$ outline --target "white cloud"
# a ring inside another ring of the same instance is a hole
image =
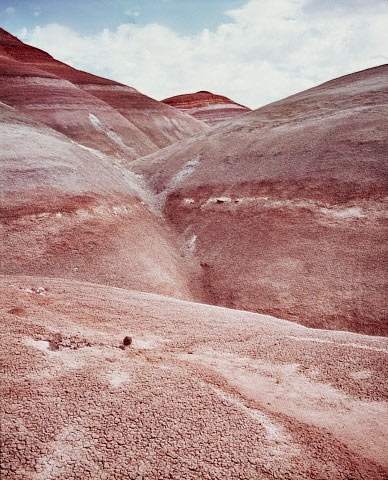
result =
[[[133,17],[135,18],[139,16],[140,14],[141,13],[137,10],[132,10],[128,9],[124,11],[124,15],[131,17]]]
[[[28,31],[26,27],[24,27],[17,32],[17,37],[23,40],[28,36]]]
[[[208,90],[228,96],[234,100],[254,108],[297,92],[340,75],[388,62],[386,47],[388,43],[388,8],[385,0],[368,1],[368,8],[353,8],[344,0],[338,0],[339,8],[322,8],[322,3],[315,0],[250,0],[241,8],[227,12],[231,22],[220,25],[215,31],[205,30],[196,35],[183,36],[164,26],[156,24],[143,25],[123,24],[114,31],[106,29],[94,36],[84,36],[58,24],[35,28],[29,33],[26,41],[45,50],[57,58],[78,68],[111,78],[134,87],[155,98],[160,99],[177,94],[202,90]]]
[[[5,7],[5,12],[9,14],[13,14],[15,12],[15,8],[11,6],[10,6],[6,8]]]

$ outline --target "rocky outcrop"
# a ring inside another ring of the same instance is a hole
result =
[[[0,273],[41,275],[77,279],[176,296],[188,299],[196,297],[191,265],[183,258],[176,240],[162,219],[152,213],[152,199],[136,175],[122,169],[120,165],[100,152],[78,144],[56,131],[25,116],[11,107],[0,103],[0,135],[1,157],[0,170],[1,216]]]
[[[226,121],[230,121],[236,117],[251,111],[249,108],[235,102],[226,97],[220,95],[216,95],[207,91],[200,91],[195,93],[175,96],[163,100],[164,103],[176,108],[211,126],[217,125]]]
[[[143,95],[133,88],[77,70],[54,59],[47,53],[23,43],[0,28],[0,100],[19,109],[30,116],[59,131],[78,143],[116,157],[125,163],[189,136],[206,128],[204,124],[162,103]]]
[[[383,65],[334,80],[242,116],[225,126],[203,133],[136,162],[133,168],[147,176],[155,191],[165,198],[164,212],[179,233],[202,263],[204,284],[213,297],[214,304],[267,313],[316,327],[349,330],[371,334],[388,334],[386,297],[387,219],[386,213],[388,186],[387,154],[388,148],[388,65]]]

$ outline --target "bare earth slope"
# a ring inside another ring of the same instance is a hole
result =
[[[163,100],[163,103],[167,104],[189,114],[195,118],[202,121],[211,126],[217,125],[226,121],[228,121],[242,114],[249,112],[249,108],[235,102],[224,96],[214,94],[207,91],[201,91],[191,94],[185,94],[172,97]]]
[[[145,134],[135,127],[110,106],[91,95],[85,92],[66,80],[45,71],[24,63],[19,62],[9,57],[0,56],[0,101],[16,108],[30,117],[62,133],[77,143],[122,160],[123,163],[136,158],[140,155],[153,150],[153,145]]]
[[[160,296],[65,280],[25,277],[3,277],[1,281],[2,356],[2,478],[15,480],[94,479],[228,479],[253,480],[286,479],[325,480],[336,479],[371,480],[386,479],[388,474],[388,440],[386,427],[388,420],[386,375],[388,355],[388,339],[341,332],[313,330],[271,317],[180,301]],[[125,334],[133,337],[133,345],[125,350],[118,348]]]
[[[388,167],[388,66],[384,65],[337,79],[242,116],[229,124],[198,135],[135,162],[134,170],[146,176],[158,194],[166,215],[202,262],[205,284],[212,293],[216,304],[271,314],[317,327],[349,330],[373,334],[388,334],[387,295],[387,217]]]
[[[142,94],[134,89],[113,81],[82,72],[54,59],[50,55],[43,51],[25,44],[0,28],[0,100],[18,108],[36,119],[61,132],[78,142],[106,153],[113,154],[129,161],[136,157],[145,155],[207,128],[204,124],[177,110]]]
[[[193,272],[181,255],[177,242],[163,220],[149,210],[150,198],[135,175],[122,169],[100,153],[80,146],[61,134],[40,123],[34,122],[10,107],[0,103],[0,140],[1,152],[0,175],[0,237],[0,273],[57,276],[86,280],[176,296],[183,298],[192,298]]]

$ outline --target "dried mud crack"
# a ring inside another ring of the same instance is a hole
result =
[[[3,394],[2,411],[2,478],[9,479],[217,479],[387,479],[386,449],[387,393],[384,375],[387,365],[388,344],[386,339],[339,332],[316,331],[274,318],[175,300],[165,297],[84,283],[42,278],[39,283],[46,289],[44,296],[30,293],[31,278],[27,277],[3,278],[1,284],[3,328],[2,375]],[[9,312],[16,305],[24,305],[22,317]],[[123,350],[119,348],[125,336],[132,337],[132,343]],[[311,340],[298,343],[298,349],[289,348],[299,337]]]

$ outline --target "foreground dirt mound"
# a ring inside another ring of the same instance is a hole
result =
[[[202,121],[211,126],[217,125],[224,122],[232,119],[242,114],[249,112],[250,109],[233,101],[226,97],[220,95],[216,95],[207,91],[201,91],[191,94],[185,94],[172,97],[163,100],[163,103],[170,105],[184,112],[189,114],[195,118]]]
[[[53,58],[45,52],[25,44],[0,28],[0,100],[19,109],[25,113],[68,136],[75,141],[87,146],[128,161],[155,151],[161,148],[205,129],[206,125],[175,109],[142,94],[133,88],[77,70]]]
[[[205,283],[216,304],[271,314],[317,327],[348,330],[373,334],[388,334],[387,289],[387,216],[388,170],[387,166],[388,138],[388,66],[384,65],[340,78],[239,117],[230,124],[213,129],[136,162],[133,168],[147,177],[160,198],[165,213],[187,244],[202,262]]]
[[[324,480],[333,479],[374,480],[387,478],[388,419],[386,374],[388,355],[388,339],[347,333],[313,330],[271,317],[169,299],[165,297],[82,283],[32,277],[5,277],[1,279],[2,356],[2,478],[15,480],[94,479],[239,479],[243,480],[294,479]],[[118,348],[127,334],[133,338],[132,345],[123,350]]]
[[[0,176],[1,216],[0,273],[34,274],[75,278],[113,285],[173,295],[183,298],[193,298],[193,270],[182,256],[175,238],[161,218],[152,213],[152,201],[138,178],[98,152],[80,146],[61,134],[41,124],[32,121],[12,108],[0,103],[0,139],[1,153]]]

